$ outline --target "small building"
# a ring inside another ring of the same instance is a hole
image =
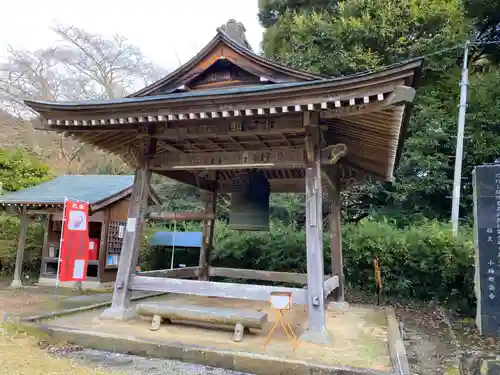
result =
[[[150,241],[150,246],[175,247],[184,248],[195,248],[200,249],[202,246],[202,232],[165,232],[161,231],[154,234]]]
[[[68,199],[83,201],[89,203],[89,235],[90,239],[89,248],[94,247],[98,250],[88,263],[87,278],[81,287],[88,288],[100,288],[112,286],[116,278],[118,265],[123,239],[123,231],[127,220],[133,184],[135,176],[107,175],[65,175],[35,186],[0,196],[0,204],[11,208],[19,213],[21,217],[21,223],[13,287],[21,286],[21,272],[28,217],[33,216],[45,216],[44,236],[39,284],[52,285],[56,283],[64,201]],[[149,197],[149,204],[158,205],[161,201],[150,186]],[[69,286],[62,282],[61,286]]]
[[[148,244],[152,247],[161,247],[163,256],[157,257],[156,269],[178,267],[188,267],[197,266],[199,261],[199,255],[203,242],[203,232],[173,232],[159,231],[154,234]]]

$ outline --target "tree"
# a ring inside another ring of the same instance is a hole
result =
[[[47,165],[39,161],[35,155],[31,155],[25,150],[21,148],[10,150],[0,149],[0,182],[4,192],[9,192],[33,186],[45,181],[51,178],[50,172]]]
[[[71,26],[63,26],[59,25],[52,29],[57,35],[61,37],[61,41],[55,51],[56,59],[65,66],[71,74],[78,78],[84,99],[99,98],[111,99],[125,96],[135,90],[161,78],[164,73],[143,55],[139,48],[127,42],[127,39],[121,36],[115,36],[110,39],[104,38],[103,36],[89,33],[84,30]]]
[[[423,79],[419,90],[402,158],[393,184],[371,182],[345,195],[348,217],[381,214],[393,218],[402,226],[423,217],[449,218],[451,203],[459,91],[461,48],[456,48],[475,32],[460,1],[454,0],[393,1],[389,0],[351,0],[338,3],[336,7],[327,6],[322,9],[307,9],[302,2],[302,9],[282,8],[275,22],[265,32],[263,47],[265,55],[285,64],[327,75],[336,76],[374,69],[411,57],[427,55]],[[469,103],[466,127],[467,140],[465,145],[462,214],[471,215],[471,173],[474,165],[494,161],[498,156],[499,134],[496,117],[500,92],[497,67],[493,66],[486,70],[473,66],[471,71]]]
[[[466,0],[465,3],[467,13],[474,23],[475,31],[475,41],[480,42],[500,42],[500,0]],[[500,62],[500,48],[498,44],[485,44],[477,48],[477,58],[487,56],[492,59],[496,63]]]
[[[317,11],[299,11],[288,9],[278,18],[274,26],[268,28],[264,34],[263,49],[265,55],[285,64],[330,76],[338,76],[372,69],[413,57],[420,56],[454,46],[467,38],[468,26],[460,0],[426,0],[420,1],[404,0],[396,2],[389,0],[350,0],[338,3],[332,12],[331,6]],[[439,73],[445,72],[450,64],[444,64],[438,56],[431,61],[431,65],[427,67],[427,71],[435,70]]]
[[[287,11],[291,10],[299,12],[324,11],[324,10],[335,11],[339,0],[259,0],[259,20],[264,27],[269,27],[274,26],[280,17],[284,15]]]
[[[55,46],[34,51],[10,48],[5,61],[0,63],[0,107],[26,120],[32,117],[32,112],[22,103],[25,98],[44,100],[66,100],[73,101],[122,97],[137,88],[157,79],[164,73],[143,55],[139,49],[128,42],[125,38],[118,36],[111,38],[89,33],[76,27],[58,25],[52,29],[61,39]],[[95,152],[78,142],[68,139],[61,135],[57,140],[60,156],[67,162],[67,169],[76,161]],[[37,152],[44,147],[34,147]]]

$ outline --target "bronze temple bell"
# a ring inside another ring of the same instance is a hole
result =
[[[231,208],[229,220],[229,229],[236,230],[259,231],[269,231],[269,208],[270,186],[269,182],[264,173],[264,172],[256,170],[250,170],[248,171],[242,171],[237,177],[232,180],[231,187]]]

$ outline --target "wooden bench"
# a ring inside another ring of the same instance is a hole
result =
[[[154,331],[158,330],[163,319],[171,324],[172,320],[235,326],[233,341],[240,342],[243,338],[243,334],[251,328],[257,329],[261,329],[267,321],[268,314],[264,312],[242,310],[242,309],[215,307],[196,305],[180,305],[162,302],[151,302],[137,304],[136,311],[138,315],[143,316],[152,317],[152,322],[149,329]]]

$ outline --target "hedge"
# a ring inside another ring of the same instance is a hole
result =
[[[15,216],[0,214],[0,275],[12,275],[14,270],[17,250],[17,240],[19,233],[19,218]],[[31,275],[35,275],[39,274],[41,262],[41,250],[43,242],[43,226],[40,221],[30,219],[26,237],[24,258],[23,267],[23,273]]]
[[[453,238],[449,224],[431,221],[401,229],[385,221],[364,219],[356,225],[344,225],[342,234],[346,281],[349,287],[369,291],[375,289],[372,257],[376,254],[381,265],[384,293],[392,297],[425,300],[435,299],[462,309],[470,310],[474,303],[474,249],[470,230],[463,231],[458,238]],[[270,232],[241,232],[229,231],[225,222],[217,222],[212,264],[217,266],[291,272],[306,272],[305,234],[294,225],[272,222]],[[143,270],[169,268],[171,251],[161,248],[150,248],[147,244],[156,230],[173,230],[173,228],[149,227],[144,231],[141,245],[140,264]],[[0,231],[2,235],[0,243],[0,255],[5,273],[12,273],[15,256],[15,241],[18,231],[18,219],[0,216]],[[26,264],[24,269],[32,271],[38,268],[42,237],[41,224],[32,224],[28,232]],[[175,264],[197,265],[198,252],[177,250]],[[324,242],[325,273],[330,273],[330,237],[326,231]],[[200,230],[199,224],[183,223],[177,225],[177,230]]]

